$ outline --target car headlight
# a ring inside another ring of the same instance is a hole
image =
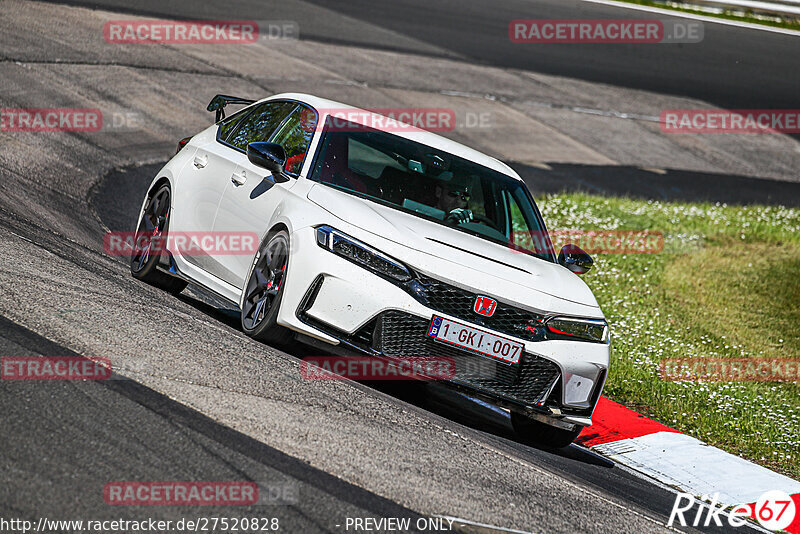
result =
[[[554,317],[546,322],[545,326],[549,332],[562,336],[570,337],[582,340],[605,343],[609,342],[609,331],[607,322],[603,320],[589,319],[581,319],[561,317]]]
[[[412,278],[411,272],[398,261],[386,255],[362,242],[328,226],[321,226],[316,229],[316,236],[318,245],[342,257],[378,274],[400,282],[406,282]]]

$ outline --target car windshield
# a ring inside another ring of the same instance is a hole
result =
[[[328,117],[311,179],[350,193],[511,248],[515,251],[535,256],[548,261],[554,261],[553,248],[535,204],[522,183],[503,174],[465,159],[411,140],[339,119]]]

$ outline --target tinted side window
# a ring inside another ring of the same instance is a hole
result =
[[[533,214],[521,206],[518,197],[523,197],[522,187],[518,187],[514,192],[505,191],[509,210],[506,215],[510,220],[510,234],[509,242],[516,247],[533,251],[540,257],[547,257],[552,246],[548,233],[540,227]],[[528,204],[523,201],[522,205]]]
[[[255,110],[244,118],[240,123],[238,127],[227,142],[239,149],[245,151],[248,144],[252,142],[266,141],[287,115],[296,107],[296,103],[284,102],[268,102],[258,106]]]
[[[221,121],[218,133],[218,138],[221,140],[226,140],[231,133],[247,115],[251,113],[254,110],[246,108],[237,112]]]
[[[317,116],[315,112],[304,106],[299,106],[274,135],[270,142],[278,143],[283,146],[287,157],[285,169],[288,174],[299,174],[317,124]]]

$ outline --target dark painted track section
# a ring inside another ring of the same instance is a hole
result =
[[[205,416],[129,379],[112,379],[104,381],[84,382],[0,381],[0,411],[3,429],[0,435],[0,467],[14,482],[0,485],[0,517],[26,519],[36,524],[40,517],[62,520],[142,520],[148,518],[173,521],[201,517],[279,518],[281,532],[338,532],[335,523],[344,523],[345,517],[403,517],[415,522],[421,516],[394,503],[341,480],[244,435],[219,424]],[[241,506],[108,506],[103,499],[104,484],[119,480],[144,481],[251,481],[259,484],[265,504]],[[0,354],[21,356],[80,356],[0,316]],[[269,492],[282,491],[286,499],[270,499]]]
[[[693,44],[513,44],[508,37],[508,23],[515,19],[652,19],[666,16],[574,0],[349,0],[345,2],[340,0],[233,0],[226,2],[207,0],[140,0],[133,4],[127,0],[67,1],[55,3],[85,6],[141,15],[186,19],[221,19],[290,20],[299,22],[301,39],[350,44],[420,53],[422,51],[386,41],[385,33],[370,32],[370,27],[380,27],[434,46],[473,62],[572,77],[584,80],[700,99],[725,108],[800,108],[800,37],[705,22],[703,42]],[[321,8],[352,18],[346,23],[327,16]]]
[[[383,26],[487,64],[517,68],[669,94],[695,97],[729,108],[766,107],[797,107],[800,71],[797,67],[798,38],[713,24],[705,24],[705,40],[697,44],[656,44],[652,45],[618,44],[605,46],[588,44],[528,45],[511,43],[507,34],[509,21],[516,19],[642,19],[667,18],[659,15],[572,0],[535,0],[467,1],[451,0],[380,2],[353,0],[344,3],[334,0],[311,0],[317,5],[322,5],[368,22]]]
[[[669,169],[662,169],[657,172],[627,166],[600,166],[569,164],[550,164],[551,171],[512,162],[510,164],[520,175],[534,194],[568,192],[576,192],[662,201],[713,202],[741,205],[780,205],[790,207],[800,207],[800,183]]]

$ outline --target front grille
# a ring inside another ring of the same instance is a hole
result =
[[[545,339],[545,330],[542,323],[544,316],[536,313],[520,309],[508,304],[498,301],[493,317],[484,317],[474,312],[474,306],[477,294],[420,274],[417,278],[425,290],[418,296],[427,306],[442,312],[491,329],[524,339],[534,341],[539,341]]]
[[[560,370],[555,363],[530,353],[524,353],[519,364],[511,365],[435,341],[427,335],[429,324],[428,320],[399,311],[388,311],[381,315],[377,327],[376,348],[389,357],[450,357],[455,361],[456,373],[453,380],[488,393],[530,405],[538,403],[547,393],[560,375]]]

